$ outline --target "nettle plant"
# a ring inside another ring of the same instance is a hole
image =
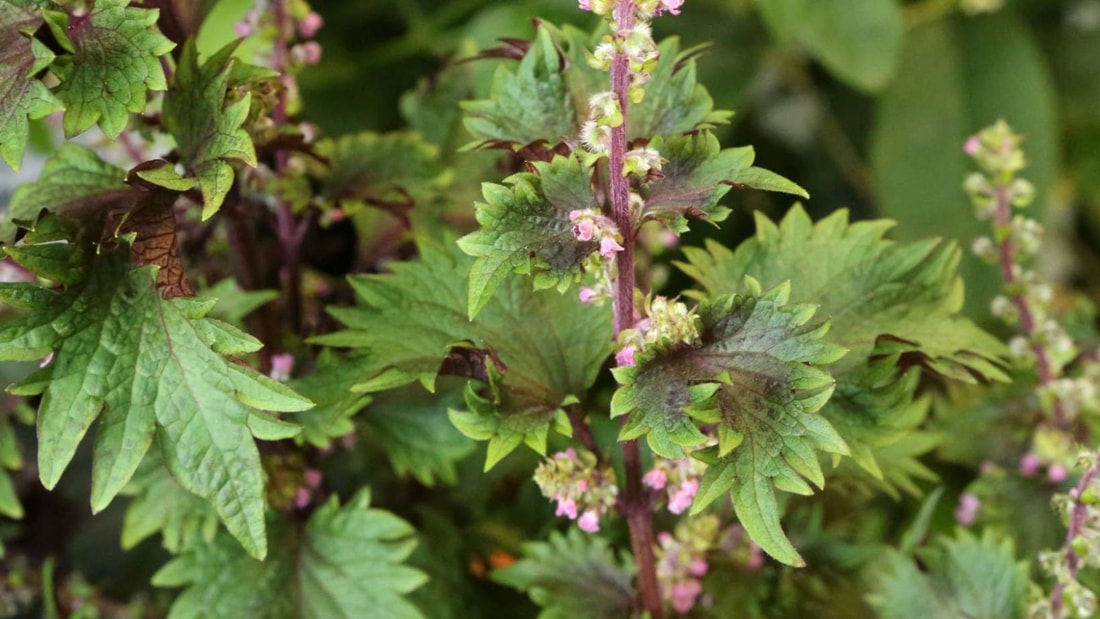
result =
[[[52,567],[9,556],[3,602],[12,612],[181,617],[453,617],[492,615],[476,591],[502,584],[526,592],[545,617],[778,616],[839,590],[834,615],[868,609],[857,573],[884,549],[859,532],[859,518],[831,528],[827,512],[849,514],[881,496],[917,495],[934,474],[920,459],[938,443],[926,428],[934,393],[1010,380],[1016,354],[1038,360],[1038,399],[1049,420],[1035,424],[1027,467],[1066,466],[1091,378],[1064,378],[1078,352],[1045,316],[1049,295],[1014,263],[1013,244],[1036,250],[1035,225],[1011,222],[1011,206],[1031,199],[1013,175],[1023,165],[1017,139],[1000,126],[966,145],[988,175],[966,182],[981,212],[994,215],[997,234],[975,250],[1000,262],[1010,296],[994,304],[1030,338],[1007,346],[962,315],[961,250],[939,239],[903,244],[887,239],[891,221],[851,222],[843,209],[815,223],[798,203],[779,222],[757,213],[754,234],[738,246],[684,247],[678,267],[694,284],[671,296],[659,259],[692,227],[722,222],[731,212],[721,201],[732,191],[764,190],[809,198],[799,185],[755,165],[752,147],[722,148],[711,130],[730,119],[695,80],[696,50],[653,38],[650,21],[680,15],[683,0],[581,0],[579,9],[603,18],[595,33],[539,22],[534,40],[513,40],[464,60],[499,61],[487,98],[473,98],[471,62],[456,63],[401,103],[415,131],[322,138],[305,119],[294,75],[321,58],[314,36],[324,21],[301,0],[262,0],[234,29],[239,38],[219,47],[198,36],[214,2],[0,0],[0,157],[18,170],[33,129],[82,138],[55,149],[36,180],[17,188],[0,228],[4,259],[0,289],[0,356],[13,383],[0,411],[0,514],[15,520],[25,515],[16,488],[35,475],[47,490],[83,473],[93,513],[128,499],[120,537],[127,549],[158,533],[168,554],[151,580],[178,595],[145,594],[125,608],[71,576],[55,587]],[[871,604],[887,615],[906,616],[928,590],[928,616],[1012,616],[1027,578],[1000,537],[961,533],[913,559],[940,492],[919,511]],[[1066,548],[1042,559],[1055,583],[1053,595],[1035,594],[1034,612],[1055,615],[1095,603],[1076,575],[1095,540],[1096,464],[1062,503],[1070,517]],[[976,593],[935,587],[971,578],[1005,594],[975,608]],[[463,463],[482,448],[485,475]],[[815,498],[827,484],[843,491]]]

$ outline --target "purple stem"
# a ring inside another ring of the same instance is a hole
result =
[[[617,253],[618,272],[614,297],[614,316],[616,341],[621,332],[634,327],[634,296],[635,280],[634,257],[635,233],[630,204],[630,191],[629,180],[623,173],[625,155],[628,149],[627,136],[630,76],[627,56],[621,52],[616,52],[611,65],[611,85],[620,105],[623,120],[620,126],[612,128],[609,155],[609,179],[612,217],[623,239],[623,250]],[[642,605],[653,619],[661,619],[663,612],[660,587],[657,577],[654,550],[655,539],[652,520],[652,500],[642,483],[642,462],[640,446],[638,440],[629,440],[622,444],[626,480],[625,491],[619,502],[619,510],[628,523],[632,547],[638,571],[638,587]],[[634,26],[635,8],[633,0],[618,0],[615,10],[615,22],[621,35],[628,33]]]
[[[1100,461],[1088,469],[1077,484],[1072,513],[1064,544],[1063,551],[1067,567],[1068,577],[1067,581],[1059,580],[1055,586],[1051,600],[1051,610],[1053,619],[1058,619],[1062,616],[1063,608],[1063,594],[1069,580],[1075,579],[1079,568],[1079,557],[1073,548],[1073,543],[1081,531],[1086,517],[1087,507],[1082,497],[1099,472]]]
[[[305,229],[296,220],[291,203],[280,199],[276,213],[277,228],[283,265],[280,271],[280,279],[287,296],[288,318],[294,333],[302,333],[301,265],[300,252]],[[277,127],[285,125],[288,120],[286,95],[290,90],[290,78],[287,74],[287,42],[293,27],[286,9],[286,0],[273,0],[272,7],[277,29],[273,50],[272,68],[280,73],[284,88],[278,96],[273,113],[273,119]],[[278,177],[285,177],[290,153],[281,149],[275,152],[275,171]]]

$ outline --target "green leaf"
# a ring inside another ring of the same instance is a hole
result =
[[[234,180],[233,162],[240,162],[253,167],[257,165],[255,150],[250,136],[242,127],[249,113],[251,94],[238,95],[231,89],[232,75],[238,62],[233,56],[237,43],[231,43],[200,65],[194,41],[188,41],[179,60],[175,80],[164,97],[163,112],[165,128],[176,140],[182,163],[188,172],[198,179],[203,199],[203,220],[207,219],[218,211]]]
[[[718,201],[732,188],[753,188],[785,192],[809,198],[804,189],[776,174],[751,166],[755,155],[751,147],[721,149],[717,139],[707,130],[695,134],[654,139],[649,146],[657,150],[668,161],[662,165],[663,177],[642,186],[641,194],[645,201],[642,218],[660,220],[677,232],[687,231],[686,218],[697,218],[715,222],[724,221],[730,209],[718,206]]]
[[[334,204],[359,200],[374,205],[394,204],[410,207],[450,181],[450,175],[439,163],[439,148],[424,141],[418,133],[406,132],[381,134],[365,132],[317,143],[317,153],[328,160],[329,166],[321,178],[321,198]],[[344,204],[344,209],[349,210],[350,204]]]
[[[878,585],[868,600],[884,619],[899,619],[917,616],[930,617],[970,617],[976,619],[1021,618],[1025,616],[1028,581],[1027,561],[1016,561],[1011,540],[1000,540],[987,528],[980,539],[959,528],[954,538],[941,537],[934,546],[919,550],[920,567],[909,557],[897,552],[887,554],[884,564],[876,569]]]
[[[364,425],[374,444],[384,451],[398,475],[410,474],[421,483],[432,487],[437,480],[452,486],[457,480],[456,463],[472,453],[475,447],[473,442],[457,431],[448,418],[448,408],[461,407],[462,399],[461,389],[437,394],[428,394],[416,388],[406,387],[378,395],[370,413],[364,416]]]
[[[837,77],[855,87],[868,92],[879,91],[890,82],[896,71],[905,32],[900,3],[896,0],[768,0],[756,4],[766,24],[781,43],[799,45]]]
[[[215,318],[240,326],[244,318],[261,307],[278,298],[279,294],[276,290],[242,290],[235,279],[227,278],[219,281],[201,292],[202,296],[217,299],[217,303],[210,311],[210,317]]]
[[[569,433],[561,407],[570,397],[583,397],[610,350],[612,329],[609,308],[581,304],[575,296],[532,290],[525,282],[513,279],[505,283],[473,322],[467,318],[467,277],[472,261],[451,244],[441,247],[422,242],[420,261],[392,264],[393,274],[354,276],[350,279],[363,306],[355,308],[329,308],[348,330],[314,339],[321,344],[365,349],[366,353],[353,359],[359,373],[358,390],[367,391],[389,389],[417,381],[432,390],[444,360],[456,355],[467,362],[451,373],[491,382],[484,397],[470,384],[466,400],[472,412],[453,412],[451,417],[465,434],[480,440],[490,439],[490,464],[519,444],[524,442],[542,454],[547,434],[553,428]]]
[[[598,41],[597,37],[568,26],[560,30],[544,22],[539,24],[536,38],[514,71],[504,65],[497,67],[488,99],[463,102],[465,127],[481,146],[517,148],[541,143],[552,146],[576,139],[582,122],[589,116],[589,100],[592,95],[608,90],[608,74],[589,67],[585,55]],[[696,49],[681,51],[678,38],[672,36],[658,44],[660,58],[647,86],[645,100],[630,107],[628,130],[629,139],[677,135],[711,127],[727,121],[732,114],[713,110],[713,101],[705,88],[697,83],[695,64]]]
[[[0,359],[35,360],[53,352],[52,362],[11,390],[22,395],[43,394],[38,416],[40,478],[47,488],[54,488],[92,422],[100,419],[93,451],[92,510],[104,509],[133,475],[155,436],[168,469],[185,488],[211,502],[228,528],[254,556],[265,555],[263,473],[248,424],[254,408],[283,411],[303,410],[312,404],[280,384],[219,356],[257,350],[261,343],[228,325],[203,318],[213,303],[180,297],[164,300],[156,284],[156,267],[131,268],[126,250],[96,252],[90,244],[42,242],[32,232],[18,251],[5,250],[25,266],[37,252],[65,247],[72,253],[71,264],[83,259],[84,279],[59,290],[46,290],[31,284],[0,284],[0,299],[23,311],[0,323]]]
[[[366,407],[372,400],[371,396],[350,391],[362,376],[355,357],[344,359],[338,357],[330,351],[325,351],[317,358],[317,369],[312,373],[289,384],[299,393],[317,403],[313,408],[296,416],[296,420],[302,425],[302,431],[298,438],[298,443],[307,443],[319,448],[330,448],[333,439],[341,438],[356,431],[351,417]]]
[[[492,571],[492,578],[495,582],[524,591],[541,609],[537,619],[570,619],[581,617],[593,619],[619,619],[632,615],[635,595],[632,583],[634,568],[628,557],[617,558],[605,540],[597,536],[584,534],[573,527],[565,536],[552,531],[547,542],[531,542],[523,545],[525,557],[513,565]]]
[[[684,447],[699,447],[707,439],[695,426],[696,421],[714,425],[719,444],[698,456],[710,464],[692,508],[694,514],[732,487],[735,508],[747,531],[764,550],[782,562],[799,566],[802,561],[779,528],[779,512],[771,486],[802,494],[812,493],[803,476],[821,488],[825,482],[816,451],[847,455],[847,445],[826,420],[817,413],[833,392],[833,379],[821,366],[833,363],[845,350],[822,340],[828,325],[806,326],[815,311],[811,305],[787,305],[788,287],[784,284],[764,293],[750,282],[752,297],[724,296],[699,306],[701,343],[640,355],[637,367],[616,369],[616,377],[622,385],[612,400],[612,416],[629,415],[620,434],[620,441],[645,436],[653,452],[667,458],[684,458]]]
[[[497,288],[514,272],[534,274],[536,288],[558,287],[561,291],[581,275],[584,262],[598,247],[598,241],[577,241],[569,215],[572,210],[599,209],[593,196],[587,169],[576,157],[556,157],[550,162],[534,162],[535,173],[520,173],[505,179],[506,185],[484,184],[483,189],[485,202],[476,204],[476,216],[481,228],[458,241],[462,250],[478,259],[470,270],[468,313],[471,319],[489,302]]]
[[[313,514],[301,533],[288,526],[276,527],[279,542],[266,562],[257,561],[223,539],[197,544],[162,568],[154,577],[154,584],[166,587],[187,587],[171,607],[168,619],[264,617],[274,619],[333,619],[371,617],[413,619],[423,615],[403,596],[424,584],[425,574],[402,564],[415,549],[414,528],[390,512],[370,508],[370,492],[364,489],[341,508],[335,496]]]
[[[130,112],[141,112],[145,109],[147,90],[164,90],[167,86],[159,58],[174,48],[174,44],[153,27],[160,11],[128,7],[129,0],[97,0],[90,11],[82,15],[47,14],[50,26],[61,45],[74,53],[58,57],[50,67],[62,81],[55,93],[65,106],[63,126],[67,136],[77,135],[97,123],[109,138],[116,138],[126,126]]]
[[[961,252],[951,244],[932,241],[902,244],[883,239],[893,222],[879,220],[849,224],[846,211],[839,211],[814,225],[800,205],[793,208],[778,226],[762,215],[756,217],[756,235],[733,251],[712,242],[705,249],[685,248],[686,263],[679,266],[702,285],[710,296],[740,291],[746,274],[759,279],[766,287],[790,280],[793,301],[819,304],[817,316],[830,322],[829,340],[852,351],[831,368],[838,381],[838,393],[822,411],[849,444],[854,458],[871,475],[881,480],[883,473],[874,458],[875,449],[897,442],[926,416],[926,404],[914,402],[916,376],[905,377],[897,366],[901,356],[927,370],[961,381],[1008,380],[1002,368],[1008,351],[1002,343],[960,315],[963,289],[957,270]],[[872,357],[879,359],[871,369],[866,365]]]
[[[106,207],[126,200],[131,194],[131,187],[126,184],[126,172],[102,160],[90,149],[74,144],[65,144],[46,163],[37,181],[19,186],[13,194],[9,207],[9,218],[0,229],[0,242],[10,242],[14,235],[16,223],[28,227],[33,227],[41,210],[80,217],[98,213]]]
[[[869,156],[880,213],[900,222],[898,233],[901,239],[918,239],[940,234],[968,246],[972,239],[988,232],[988,223],[977,220],[962,187],[962,179],[972,169],[960,147],[969,135],[1002,117],[1024,136],[1030,166],[1023,173],[1036,186],[1037,196],[1029,216],[1042,221],[1042,210],[1058,169],[1059,127],[1056,117],[1056,95],[1040,49],[1014,11],[1001,11],[997,15],[936,22],[918,27],[907,35],[897,78],[876,102],[875,121],[870,137]],[[965,256],[961,272],[969,288],[969,306],[983,310],[1002,285],[992,269],[973,256]]]
[[[25,33],[33,33],[43,22],[38,12],[4,0],[0,0],[0,157],[15,170],[19,170],[29,137],[29,119],[38,119],[64,108],[63,104],[35,76],[53,61],[54,56],[43,44]]]
[[[21,519],[24,514],[23,508],[19,500],[8,471],[21,470],[23,462],[17,441],[12,421],[13,415],[7,411],[0,412],[0,515],[15,519]],[[0,544],[0,557],[3,553],[3,548]]]
[[[161,534],[163,547],[175,554],[184,550],[193,539],[200,539],[211,543],[218,531],[218,514],[208,502],[188,491],[171,475],[162,459],[153,452],[142,461],[130,482],[126,486],[120,494],[134,497],[127,507],[123,523],[121,544],[124,549],[131,549],[148,537],[157,533]]]
[[[479,140],[494,143],[512,143],[522,146],[541,141],[553,144],[576,135],[581,122],[587,115],[587,109],[579,119],[566,79],[562,72],[566,64],[555,43],[554,30],[543,25],[538,31],[536,39],[514,72],[504,64],[497,66],[488,100],[462,102],[462,107],[466,112],[465,125],[470,134]]]

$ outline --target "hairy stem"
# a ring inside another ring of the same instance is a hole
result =
[[[276,212],[277,229],[283,266],[280,272],[281,285],[286,293],[287,315],[293,332],[302,334],[301,258],[301,246],[304,236],[296,220],[292,206],[288,201],[280,200]],[[272,6],[277,28],[277,33],[274,44],[272,60],[273,69],[280,73],[284,88],[278,95],[272,119],[278,127],[288,122],[286,97],[291,88],[289,82],[292,78],[287,74],[287,41],[294,28],[287,11],[286,0],[274,0]],[[275,171],[278,176],[284,176],[288,167],[289,153],[281,149],[275,152]]]
[[[1016,289],[1019,283],[1014,267],[1016,263],[1015,248],[1010,235],[1006,235],[999,245],[999,264],[1002,277],[1009,289]],[[1001,183],[996,187],[994,195],[995,204],[994,222],[998,230],[1009,230],[1011,226],[1011,206],[1010,185]],[[1047,387],[1057,379],[1048,350],[1044,344],[1036,341],[1032,345],[1032,351],[1035,356],[1039,382],[1042,387]],[[1035,315],[1025,294],[1017,293],[1011,298],[1019,313],[1021,327],[1025,336],[1034,341],[1036,327]],[[1065,410],[1065,406],[1060,397],[1055,396],[1052,407],[1055,425],[1062,429],[1067,429],[1069,422]]]
[[[1063,548],[1063,553],[1066,564],[1068,577],[1066,581],[1059,580],[1054,588],[1051,599],[1051,614],[1054,619],[1059,619],[1063,612],[1063,594],[1068,582],[1075,579],[1079,568],[1079,557],[1073,548],[1073,543],[1083,527],[1086,515],[1087,507],[1082,498],[1089,486],[1100,472],[1100,460],[1090,468],[1083,475],[1077,485],[1069,524]]]
[[[634,291],[635,285],[634,252],[635,238],[633,219],[630,207],[630,191],[629,180],[623,173],[625,155],[628,149],[627,135],[630,76],[627,57],[621,51],[615,54],[611,68],[612,90],[618,99],[623,119],[621,125],[612,129],[609,153],[609,179],[612,217],[623,239],[623,250],[617,254],[617,278],[614,299],[615,336],[634,326]],[[657,580],[652,517],[652,502],[642,483],[642,458],[638,440],[630,440],[622,444],[626,483],[619,507],[629,526],[632,548],[638,571],[638,586],[643,607],[653,619],[661,619],[663,612],[659,584]],[[626,35],[634,25],[634,0],[618,0],[615,10],[616,23],[620,34]]]

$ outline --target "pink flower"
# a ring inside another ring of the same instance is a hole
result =
[[[1048,480],[1053,483],[1060,483],[1066,480],[1068,476],[1067,470],[1061,464],[1052,464],[1048,469],[1047,474]]]
[[[690,579],[685,581],[676,583],[672,586],[671,597],[672,607],[679,613],[683,614],[689,612],[695,604],[695,599],[702,590],[701,584],[698,580]]]
[[[585,242],[592,240],[595,233],[595,222],[589,219],[583,219],[574,225],[573,230],[573,234],[578,241]]]
[[[581,516],[577,523],[580,529],[588,533],[595,533],[599,531],[599,517],[595,511],[588,510]]]
[[[252,27],[249,23],[245,22],[238,22],[233,25],[233,29],[235,34],[239,37],[249,37],[252,33]]]
[[[323,18],[315,12],[311,12],[303,18],[299,24],[299,30],[303,37],[312,39],[323,25]]]
[[[654,468],[645,474],[642,481],[644,485],[655,490],[660,490],[664,488],[667,482],[667,476],[664,470],[658,468]]]
[[[292,59],[296,62],[307,65],[314,65],[321,61],[322,53],[322,48],[320,44],[315,41],[309,41],[292,47],[290,53]]]
[[[1038,457],[1033,453],[1029,452],[1022,457],[1019,464],[1019,470],[1021,474],[1026,477],[1034,476],[1037,473],[1041,463]]]
[[[689,480],[685,481],[670,498],[668,506],[669,511],[674,514],[680,514],[690,507],[697,492],[699,484],[698,480]]]
[[[981,143],[977,135],[971,135],[966,141],[963,149],[966,154],[973,157],[980,151]]]
[[[579,8],[582,10],[590,11],[591,9],[590,4],[590,0],[579,0]]]
[[[270,377],[275,380],[282,382],[289,380],[294,367],[295,361],[294,356],[286,353],[278,354],[272,356],[271,361],[272,366],[270,373]]]
[[[577,507],[575,502],[571,499],[560,499],[555,514],[557,516],[565,516],[572,520],[577,519]]]
[[[683,4],[684,0],[662,0],[657,10],[658,15],[662,13],[666,10],[670,12],[673,15],[680,15],[680,8]]]
[[[632,367],[636,365],[635,358],[636,346],[627,346],[616,353],[615,358],[617,365],[627,367]]]
[[[576,482],[576,487],[578,491],[583,493],[588,491],[588,481],[585,479],[581,479]]]
[[[606,236],[602,238],[601,237],[599,254],[606,258],[612,257],[615,253],[623,250],[623,247],[614,239]]]
[[[581,287],[579,294],[579,298],[581,302],[586,304],[591,302],[598,294],[595,289],[588,287]]]
[[[315,489],[320,486],[322,479],[322,472],[316,469],[306,469],[303,475],[305,483],[308,488]]]
[[[305,507],[310,503],[312,496],[311,490],[305,487],[299,487],[297,490],[293,501],[296,508],[301,509]]]
[[[970,526],[974,521],[981,506],[981,501],[977,496],[971,493],[965,493],[960,496],[959,504],[955,512],[955,518],[958,524],[965,526]]]
[[[695,576],[704,576],[708,570],[708,565],[706,561],[696,557],[688,566],[688,572]]]

